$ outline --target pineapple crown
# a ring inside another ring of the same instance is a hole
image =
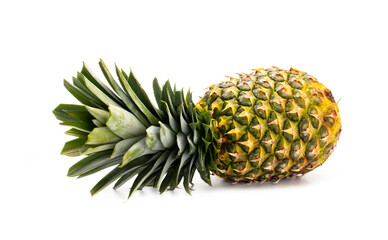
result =
[[[109,167],[116,166],[91,189],[92,196],[116,180],[113,188],[117,189],[133,177],[136,177],[130,190],[128,198],[137,190],[141,189],[145,186],[152,186],[162,193],[168,189],[175,189],[183,179],[183,185],[187,193],[191,194],[192,180],[196,170],[207,184],[211,185],[209,168],[211,168],[213,158],[217,157],[217,144],[213,144],[213,130],[210,114],[198,112],[192,100],[192,95],[190,91],[185,94],[183,90],[172,88],[169,80],[161,87],[155,77],[153,84],[154,95],[157,105],[153,104],[132,72],[128,75],[116,66],[117,82],[109,71],[104,62],[100,59],[99,66],[111,88],[107,86],[84,64],[77,76],[72,78],[73,85],[64,79],[64,87],[83,105],[67,104],[61,104],[52,111],[62,125],[72,127],[64,133],[77,137],[65,143],[61,154],[69,156],[87,155],[71,167],[68,172],[68,176],[78,178],[87,176]]]

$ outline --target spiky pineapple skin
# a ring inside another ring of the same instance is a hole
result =
[[[275,67],[264,69],[255,69],[251,74],[239,74],[236,78],[230,76],[228,81],[211,86],[197,104],[197,109],[200,114],[210,113],[213,132],[213,143],[217,149],[217,155],[211,164],[211,170],[215,175],[233,182],[251,182],[255,181],[264,182],[268,180],[277,182],[282,179],[303,175],[324,163],[335,148],[341,132],[341,121],[338,107],[330,90],[318,81],[314,77],[296,69],[285,70]]]

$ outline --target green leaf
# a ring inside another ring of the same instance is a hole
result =
[[[105,176],[92,188],[90,192],[92,196],[93,196],[110,184],[118,178],[132,170],[134,168],[141,165],[145,165],[148,161],[151,158],[148,156],[143,156],[129,163],[125,166],[123,168],[117,167],[110,172]]]
[[[200,173],[201,179],[205,182],[210,186],[212,186],[210,176],[210,172],[208,168],[206,167],[205,162],[205,156],[203,152],[201,151],[199,151],[199,155],[197,160],[196,161],[196,167],[199,173]]]
[[[83,155],[87,155],[93,153],[102,151],[112,149],[116,146],[115,145],[113,142],[113,144],[99,145],[101,146],[93,147],[83,147],[85,148],[83,152],[82,150],[81,152]]]
[[[104,75],[106,79],[110,85],[117,94],[119,94],[120,90],[123,91],[114,79],[107,67],[103,60],[101,59],[100,58],[99,64],[100,68]]]
[[[190,158],[190,157],[187,151],[183,153],[179,161],[178,167],[176,172],[174,173],[173,184],[174,186],[178,186],[179,182],[179,178],[180,172],[182,168],[187,162]]]
[[[176,140],[176,136],[174,131],[169,128],[169,127],[161,122],[159,122],[160,128],[160,139],[164,147],[169,148],[173,146],[175,144]]]
[[[107,186],[109,185],[124,174],[126,173],[126,170],[119,168],[115,168],[100,180],[90,191],[90,192],[92,196],[96,195],[96,194]]]
[[[99,99],[86,87],[85,82],[85,77],[79,72],[77,72],[77,78],[73,77],[72,76],[73,81],[73,85],[80,89],[87,98],[89,98],[91,102],[93,102],[97,105],[104,109],[107,107],[103,102]]]
[[[197,130],[198,124],[199,123],[190,123],[191,128],[192,127],[194,133],[193,138],[193,140],[194,144],[198,144],[198,142],[200,138],[200,133],[198,129]]]
[[[164,150],[165,148],[162,144],[160,138],[160,127],[152,126],[151,126],[146,130],[147,134],[146,139],[146,147],[152,150]]]
[[[179,171],[178,166],[179,168],[179,162],[175,163],[177,164],[174,164],[171,171],[172,171],[172,176],[169,186],[170,186],[170,190],[173,190],[178,186],[179,182],[178,183],[179,177]],[[163,181],[162,184],[163,186]]]
[[[182,95],[183,95],[182,91],[174,91],[175,95],[174,93],[174,103],[175,109],[176,109],[183,104],[182,99]]]
[[[88,139],[86,143],[87,144],[93,145],[94,144],[103,144],[119,142],[121,139],[121,138],[113,133],[109,128],[105,127],[96,127],[98,128],[94,128],[90,134],[88,135]]]
[[[126,139],[121,141],[116,144],[112,154],[111,158],[113,158],[117,156],[125,154],[132,145],[139,141],[144,137],[142,136],[138,136],[140,137],[129,138],[131,139]]]
[[[194,108],[190,106],[190,107],[187,108],[187,112],[190,117],[189,119],[188,117],[189,121],[189,122],[194,123],[192,122],[197,122],[196,119],[196,110],[192,109]]]
[[[135,180],[131,188],[128,198],[130,198],[133,194],[140,186],[148,176],[152,174],[162,163],[166,160],[168,153],[166,150],[162,155],[158,154],[152,157],[150,161],[151,163],[146,168],[139,173],[137,178]],[[153,162],[155,163],[152,164],[152,161]]]
[[[135,92],[137,96],[146,107],[154,114],[156,114],[156,112],[153,105],[150,100],[148,96],[134,75],[131,69],[130,72],[130,73],[127,79],[127,81],[131,87],[131,89]]]
[[[87,139],[88,138],[82,137],[80,137],[67,142],[66,142],[61,152],[62,155],[73,156],[78,156],[80,155],[80,151],[79,151],[83,146],[85,143]]]
[[[166,111],[168,116],[169,121],[169,125],[170,125],[173,131],[178,132],[179,130],[179,126],[175,119],[171,113],[171,112],[166,102],[162,101],[162,104],[166,105],[165,106]]]
[[[149,186],[151,187],[153,186],[156,175],[158,174],[156,170],[155,172],[154,172],[147,177],[139,187],[137,190],[142,190],[145,186]]]
[[[112,91],[104,84],[99,80],[97,76],[87,67],[85,63],[83,63],[83,67],[81,71],[82,74],[86,77],[85,82],[86,87],[90,90],[100,99],[104,102],[106,102],[102,99],[101,99],[99,95],[95,93],[97,91],[95,90],[91,90],[88,86],[88,82],[92,84],[97,90],[98,88],[98,92],[102,93],[105,97],[110,99],[117,104],[122,106],[124,108],[124,104],[122,100]],[[106,104],[109,105],[111,104]]]
[[[88,95],[83,92],[79,89],[73,86],[68,82],[65,79],[64,81],[64,85],[65,87],[77,100],[86,105],[94,107],[99,107],[96,103],[91,100]]]
[[[161,109],[162,107],[161,108],[161,103],[162,91],[158,82],[157,78],[154,78],[153,83],[153,87],[155,99],[157,103],[159,108]]]
[[[69,126],[71,126],[77,129],[82,131],[89,132],[93,130],[95,126],[94,125],[92,122],[88,122],[72,121],[68,121],[64,122],[61,122],[60,125]]]
[[[168,187],[168,186],[172,186],[173,172],[176,170],[174,169],[173,169],[168,172],[160,185],[159,192],[162,193],[166,191]],[[177,168],[175,167],[177,166],[173,167],[173,168]]]
[[[204,142],[205,150],[202,152],[207,152],[208,151],[208,147],[213,143],[211,142],[206,141],[203,137],[202,139],[203,144]]]
[[[171,88],[171,86],[169,81],[168,81],[164,84],[162,92],[162,99],[167,103],[170,110],[174,118],[178,118],[178,117],[175,106],[174,105],[173,98],[174,100],[174,94]],[[162,110],[164,110],[163,108]]]
[[[124,79],[128,79],[129,76],[128,75],[122,68],[121,71],[119,70],[121,69],[116,68],[116,71],[119,71],[121,72],[121,73],[124,77]],[[122,87],[124,88],[123,84]],[[118,73],[116,72],[117,74],[118,76]]]
[[[103,102],[108,106],[112,105],[115,106],[120,107],[124,107],[122,106],[114,100],[112,99],[108,96],[96,86],[91,82],[89,80],[85,79],[85,83],[87,88]]]
[[[124,92],[114,79],[105,64],[101,59],[99,63],[101,69],[109,83],[115,91],[120,97],[128,108],[128,110],[132,111],[143,125],[145,126],[149,126],[149,122],[148,121],[138,108],[131,98]]]
[[[191,190],[189,184],[189,177],[188,175],[190,171],[189,167],[188,169],[187,167],[184,171],[184,180],[183,185],[186,192],[190,195],[191,195]]]
[[[126,91],[137,106],[141,111],[147,118],[152,125],[156,125],[159,120],[140,99],[127,81],[119,70],[117,66],[116,67],[116,71],[118,75],[120,81]]]
[[[138,107],[131,97],[130,97],[125,89],[124,84],[122,84],[122,86],[124,89],[124,93],[127,97],[128,95],[128,100],[126,100],[124,101],[128,108],[142,123],[145,127],[151,126],[147,118],[143,113]],[[116,72],[117,76],[122,75],[124,80],[128,78],[128,77],[124,71],[119,72],[121,71],[116,67]],[[121,80],[119,76],[120,84],[122,80],[122,78]]]
[[[183,114],[186,119],[189,119],[186,111],[186,107],[187,109],[189,104],[190,103],[193,101],[190,99],[185,99],[185,98],[187,95],[185,97],[184,92],[183,88],[180,95],[181,99],[181,103]]]
[[[163,166],[163,167],[159,173],[156,177],[154,185],[154,188],[159,188],[160,184],[161,184],[162,178],[168,171],[169,168],[176,158],[177,152],[176,148],[175,150],[172,151],[168,150],[164,151],[169,153],[169,155]]]
[[[190,146],[189,154],[193,154],[194,153],[197,151],[197,147],[194,143],[191,138],[192,138],[192,134],[188,135],[190,136],[187,136],[187,140]]]
[[[187,140],[185,135],[181,132],[180,131],[177,135],[177,143],[179,151],[178,154],[179,155],[183,153],[187,145]]]
[[[113,188],[114,189],[116,190],[128,181],[133,177],[139,173],[140,171],[144,169],[144,167],[136,167],[138,168],[130,169],[132,170],[128,172],[118,179],[118,180],[115,184]]]
[[[107,120],[109,116],[109,112],[104,110],[87,106],[86,107],[87,111],[94,117],[99,121],[102,123],[106,123]]]
[[[109,106],[110,116],[106,122],[106,126],[114,133],[124,139],[138,136],[145,135],[146,129],[141,122],[137,119],[135,115],[119,107],[113,106]]]
[[[72,116],[67,112],[64,111],[69,104],[59,104],[53,111],[53,113],[58,120],[63,121],[79,121],[78,119],[73,116]],[[79,105],[75,105],[73,106],[77,106]]]
[[[81,131],[75,128],[71,128],[71,129],[65,132],[65,134],[72,136],[81,137],[87,138],[88,132]]]
[[[150,154],[156,153],[158,151],[151,150],[147,148],[145,141],[145,136],[143,139],[136,143],[132,146],[130,148],[124,155],[122,164],[119,166],[121,167],[125,166],[127,164],[131,161],[139,157]]]
[[[179,109],[180,115],[179,113],[180,117],[180,128],[185,135],[186,133],[186,135],[190,133],[190,128],[188,124],[183,115],[183,105],[181,105]]]
[[[98,127],[105,127],[105,124],[102,123],[96,119],[93,119],[92,121],[95,126]]]
[[[86,87],[84,84],[84,82],[83,77],[84,77],[81,73],[77,72],[77,77],[73,77],[75,76],[72,77],[73,83],[74,86],[78,88],[86,95],[90,98],[94,98],[94,100],[98,100],[94,94],[88,89]],[[79,77],[80,75],[80,78],[77,78]]]
[[[112,151],[111,150],[108,150],[96,153],[95,153],[82,159],[72,166],[69,169],[67,176],[72,177],[76,176],[91,170],[104,164],[108,161],[113,161],[110,159],[108,159]]]
[[[92,117],[83,105],[67,104],[60,104],[53,112],[59,120],[66,121],[80,121],[87,122],[91,121]]]
[[[121,163],[121,158],[114,158],[109,161],[105,161],[107,162],[101,164],[100,166],[96,167],[95,168],[91,170],[81,174],[77,176],[77,179],[80,178],[91,175],[92,174],[96,173],[109,167],[117,165]]]
[[[196,156],[193,156],[193,159],[190,164],[191,169],[190,172],[190,182],[192,185],[193,183],[192,184],[193,179],[193,178],[195,174],[196,167],[194,166],[195,162],[195,160]]]
[[[190,195],[191,195],[191,190],[189,185],[191,181],[192,177],[192,170],[194,161],[192,160],[191,160],[189,165],[185,168],[184,173],[184,180],[183,184],[186,192]]]
[[[65,112],[74,117],[80,121],[87,122],[91,121],[93,119],[92,115],[88,112],[84,106],[74,105],[69,105],[66,105],[71,108],[69,108],[62,110]]]

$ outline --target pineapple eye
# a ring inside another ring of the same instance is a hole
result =
[[[285,83],[278,83],[277,85],[276,83],[275,89],[276,93],[283,98],[288,99],[291,97],[291,93],[289,92],[284,84]]]
[[[285,81],[283,75],[279,72],[281,71],[273,71],[268,74],[271,79],[278,82],[282,82]]]
[[[271,81],[271,79],[265,76],[266,77],[260,77],[256,82],[256,83],[265,88],[270,89],[272,88],[269,82]]]
[[[271,153],[272,151],[272,147],[274,142],[269,131],[267,131],[261,141],[261,144],[267,153]]]
[[[260,148],[257,148],[251,152],[248,156],[248,160],[250,160],[250,161],[258,159],[260,156]],[[252,161],[255,162],[257,165],[258,161],[257,161]],[[251,164],[253,165],[252,162]]]
[[[313,127],[317,129],[319,126],[319,121],[318,119],[319,117],[317,109],[313,106],[310,106],[308,109],[308,114]]]
[[[284,158],[285,154],[284,149],[285,151],[284,146],[284,142],[283,140],[279,140],[275,149],[275,155],[278,160],[282,160]]]
[[[296,103],[299,107],[304,108],[302,109],[306,108],[305,104],[305,100],[303,99],[305,99],[301,93],[300,91],[296,90],[294,90],[293,93],[294,99]]]
[[[283,108],[281,103],[282,103],[281,99],[276,97],[275,94],[272,94],[271,97],[270,104],[273,109],[277,112],[279,113],[283,113]]]
[[[299,79],[298,81],[298,77],[297,77],[293,75],[294,76],[290,76],[290,78],[288,82],[290,86],[299,90],[302,90],[303,86],[302,82]]]
[[[274,156],[269,156],[263,163],[261,166],[261,169],[265,171],[269,171],[273,170],[275,164],[276,158],[275,160]]]
[[[324,97],[321,91],[320,90],[313,87],[309,87],[308,86],[307,91],[309,98],[313,104],[319,106],[322,102],[322,100]]]
[[[258,116],[262,119],[265,120],[266,118],[266,109],[267,109],[265,105],[259,101],[256,101],[256,103],[254,107],[254,110],[257,116]]]
[[[334,126],[335,122],[335,119],[334,118],[329,116],[325,116],[324,119],[327,124],[331,127]]]
[[[293,141],[294,137],[292,133],[292,129],[291,126],[292,128],[290,121],[286,119],[285,121],[284,121],[282,134],[286,140],[290,142]]]
[[[301,143],[300,140],[296,140],[292,143],[291,147],[290,156],[292,160],[296,161],[301,156],[300,151],[301,147]]]
[[[222,93],[221,98],[224,100],[228,100],[232,99],[236,97],[235,93],[231,90],[223,90]]]
[[[335,110],[331,109],[329,110],[328,111],[328,112],[326,116],[324,116],[324,121],[331,127],[333,127],[335,123],[337,115],[337,112]]]
[[[324,151],[325,158],[326,157],[328,157],[334,149],[334,145],[331,143],[327,145]]]
[[[267,101],[268,99],[264,91],[258,86],[257,86],[253,89],[252,93],[253,91],[254,96],[258,99],[263,101]]]
[[[237,87],[239,90],[246,91],[250,91],[251,89],[251,88],[247,82],[243,81],[241,81],[238,85],[237,83]]]
[[[306,117],[303,117],[299,123],[299,134],[300,138],[304,141],[302,142],[307,142],[309,138],[310,135],[308,129],[309,131],[309,122]]]
[[[283,160],[279,163],[275,169],[276,172],[279,173],[285,173],[286,171],[286,169],[284,169],[288,166],[289,162],[289,159],[285,159]]]
[[[300,73],[299,70],[298,70],[294,68],[290,68],[289,71],[290,74],[299,74]]]
[[[320,142],[319,140],[320,147],[321,147],[325,146],[328,140],[329,133],[327,128],[326,126],[322,126],[318,133],[318,134],[320,137]]]
[[[257,118],[255,117],[254,117],[251,122],[250,127],[249,125],[249,130],[256,138],[260,138],[261,134],[261,126]]]
[[[310,75],[304,75],[303,78],[303,80],[307,82],[308,83],[319,83],[316,79],[316,78]]]
[[[299,119],[299,117],[298,113],[295,109],[296,106],[294,106],[294,100],[290,99],[292,100],[288,100],[285,106],[285,109],[287,118],[291,120],[292,121],[297,122]]]
[[[217,100],[218,97],[219,99],[219,95],[217,93],[213,92],[214,93],[210,93],[209,96],[207,104],[210,105],[216,100]]]
[[[300,158],[302,159],[294,160],[295,162],[293,166],[292,166],[290,170],[291,172],[295,172],[298,173],[302,168],[305,162],[305,159],[304,158]]]
[[[268,119],[268,125],[269,129],[277,134],[281,133],[280,132],[280,129],[278,120],[276,115],[275,112],[271,112]]]
[[[239,103],[244,106],[252,106],[252,99],[249,97],[251,96],[249,96],[243,92],[242,91],[239,95],[238,100]]]
[[[306,152],[305,155],[308,160],[313,160],[311,159],[315,158],[318,153],[316,149],[317,145],[317,141],[314,139],[313,139],[307,144],[306,148]]]
[[[239,162],[233,162],[231,165],[234,170],[242,171],[245,167],[245,162],[243,161]]]
[[[219,87],[222,88],[227,88],[233,86],[233,83],[228,81],[227,82],[223,82],[219,84]]]

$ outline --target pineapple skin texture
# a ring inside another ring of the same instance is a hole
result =
[[[264,182],[269,180],[277,182],[284,178],[290,178],[306,174],[325,162],[335,148],[341,132],[341,121],[338,107],[330,90],[318,81],[314,77],[296,69],[285,70],[275,67],[256,69],[250,74],[238,74],[237,78],[231,77],[227,81],[211,86],[196,106],[199,113],[210,113],[213,131],[218,134],[213,135],[213,144],[218,147],[216,156],[211,164],[211,171],[218,176],[236,183],[240,181],[249,183],[255,181]]]

